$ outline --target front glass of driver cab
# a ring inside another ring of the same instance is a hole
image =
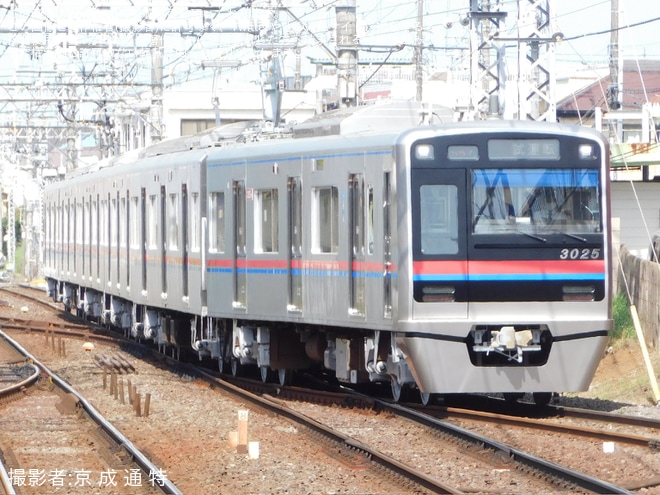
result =
[[[471,228],[473,234],[500,234],[510,232],[516,232],[534,234],[549,234],[554,233],[577,234],[596,233],[602,231],[599,196],[599,171],[591,168],[563,169],[547,168],[524,169],[520,168],[500,169],[472,169],[472,211]]]

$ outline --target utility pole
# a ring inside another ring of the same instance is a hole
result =
[[[555,44],[561,41],[563,36],[558,32],[553,33],[551,29],[551,5],[553,0],[519,0],[518,11],[518,53],[519,69],[518,116],[519,120],[556,121],[556,93]]]
[[[468,19],[470,23],[470,108],[466,118],[478,120],[486,116],[498,116],[500,105],[503,101],[504,79],[500,73],[503,60],[503,51],[497,47],[495,39],[499,36],[500,26],[508,13],[501,11],[502,2],[498,0],[469,0],[469,6]],[[496,56],[491,55],[494,50]]]
[[[423,22],[424,0],[417,0],[418,11],[417,18],[417,23],[415,49],[415,56],[416,70],[415,74],[416,78],[416,101],[421,102],[423,99]]]
[[[609,110],[621,110],[623,103],[623,62],[619,37],[619,27],[620,17],[619,0],[611,0],[611,28],[609,52],[609,61],[610,83],[607,94]],[[623,140],[622,131],[622,120],[615,120],[616,124],[615,131],[616,142],[620,142]]]
[[[342,0],[336,8],[337,36],[337,89],[340,107],[350,107],[357,106],[358,101],[357,92],[357,75],[358,65],[356,41],[356,0]]]
[[[163,137],[163,55],[164,33],[152,34],[151,59],[152,64],[151,71],[152,94],[150,111],[151,143],[159,143]]]

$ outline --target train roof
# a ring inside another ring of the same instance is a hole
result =
[[[450,108],[436,105],[428,105],[413,101],[397,101],[385,103],[339,109],[320,114],[300,123],[274,128],[271,123],[260,121],[243,121],[209,129],[201,133],[167,140],[100,161],[90,166],[67,173],[69,178],[128,163],[132,163],[146,158],[174,156],[179,153],[193,150],[222,149],[239,151],[245,143],[276,143],[288,138],[301,144],[308,139],[335,136],[354,138],[362,142],[370,136],[377,140],[387,135],[400,137],[404,132],[431,126],[445,127],[447,132],[464,132],[468,129],[478,130],[498,128],[504,130],[537,130],[550,125],[546,122],[489,120],[483,121],[456,122],[454,111]],[[555,132],[577,133],[575,125],[555,124]]]
[[[340,109],[317,115],[294,127],[292,131],[294,138],[302,138],[335,135],[352,135],[357,133],[399,131],[427,124],[449,123],[455,121],[454,111],[450,108],[436,105],[425,105],[415,101],[397,101],[384,104],[378,104]]]

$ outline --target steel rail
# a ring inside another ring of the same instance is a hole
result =
[[[442,432],[465,441],[506,454],[512,460],[530,467],[536,470],[568,481],[582,488],[595,493],[606,494],[619,494],[634,495],[629,490],[613,484],[551,462],[494,440],[438,419],[421,412],[376,398],[375,403],[384,409],[412,419],[417,422],[442,431]]]
[[[75,396],[81,406],[94,422],[101,426],[114,442],[123,447],[132,457],[134,462],[146,473],[151,473],[155,474],[160,472],[158,467],[151,462],[131,441],[122,434],[110,423],[82,396],[72,387],[53,373],[42,363],[38,360],[17,342],[0,330],[0,335],[18,351],[29,359],[44,372],[48,374],[55,384],[67,392]],[[182,493],[168,478],[164,476],[158,479],[159,483],[155,483],[154,487],[159,488],[163,493],[175,495],[182,495]]]

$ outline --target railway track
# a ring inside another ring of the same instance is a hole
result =
[[[652,479],[639,479],[636,485],[627,480],[620,485],[599,479],[531,454],[520,448],[450,424],[449,418],[459,419],[460,412],[451,408],[420,411],[368,397],[345,393],[322,392],[262,383],[258,380],[250,381],[220,378],[213,371],[175,361],[161,354],[155,354],[152,358],[160,367],[168,366],[173,374],[190,377],[195,384],[203,379],[207,387],[220,392],[220,396],[235,395],[242,404],[250,404],[251,411],[259,416],[275,414],[297,424],[296,428],[310,432],[323,446],[322,463],[331,459],[350,471],[386,472],[390,476],[374,475],[380,481],[370,486],[400,486],[433,493],[455,493],[472,492],[476,489],[469,483],[490,487],[504,481],[517,488],[520,493],[543,491],[549,493],[571,489],[601,493],[628,493],[632,489],[653,486]],[[111,344],[114,337],[99,335],[95,332],[33,325],[34,333],[49,331],[66,339],[86,340],[99,337],[99,345]],[[500,429],[505,423],[518,429],[522,426],[513,424],[514,418],[505,418],[495,413],[486,421],[486,413],[480,413],[481,419],[471,421],[496,423]],[[405,432],[401,438],[392,437],[391,430]],[[217,399],[207,396],[205,408]],[[333,424],[333,418],[342,418],[345,424]],[[368,421],[369,426],[362,432],[361,421]],[[146,351],[130,351],[147,357]],[[389,433],[380,435],[380,429],[390,429]],[[382,436],[383,443],[372,442]],[[462,471],[464,476],[451,476]],[[447,455],[447,463],[443,461],[442,455]],[[442,469],[440,465],[456,467]]]
[[[154,464],[107,420],[78,392],[5,333],[0,331],[5,356],[8,343],[20,357],[31,364],[22,367],[33,369],[29,375],[17,373],[14,382],[0,390],[0,404],[4,404],[2,417],[3,433],[0,437],[0,448],[11,480],[4,483],[21,488],[21,493],[43,493],[43,489],[67,487],[67,493],[88,493],[93,486],[99,489],[111,488],[113,493],[150,494],[159,493],[182,494],[167,477],[163,470]],[[6,398],[11,396],[13,400],[8,404]],[[24,395],[20,398],[15,397],[19,392]],[[28,393],[28,387],[37,387]]]

